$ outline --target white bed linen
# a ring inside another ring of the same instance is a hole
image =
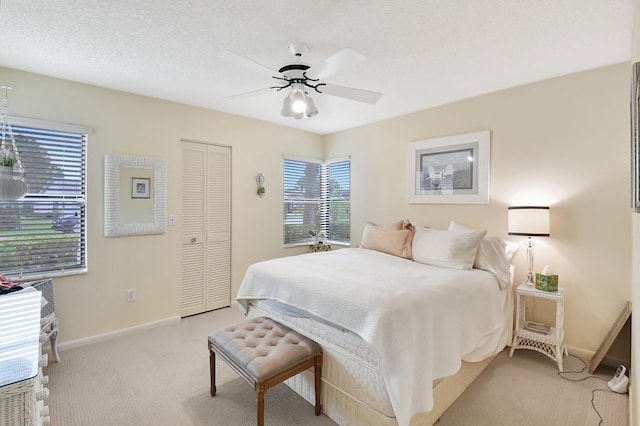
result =
[[[285,303],[358,335],[378,352],[380,367],[399,426],[408,425],[413,414],[428,411],[433,407],[432,383],[435,379],[455,374],[461,366],[461,360],[479,361],[504,348],[504,326],[511,316],[507,291],[501,291],[496,278],[492,273],[480,270],[460,270],[426,265],[371,250],[352,248],[275,259],[254,264],[248,268],[237,297],[239,303],[246,311],[250,299],[268,299]]]

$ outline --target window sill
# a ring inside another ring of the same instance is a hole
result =
[[[286,249],[287,248],[305,247],[310,246],[316,244],[311,240],[307,242],[292,244],[282,246]],[[350,243],[331,241],[332,240],[328,240],[323,243],[333,246],[348,247],[350,247]]]

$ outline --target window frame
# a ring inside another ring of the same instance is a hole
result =
[[[20,226],[23,226],[23,209],[37,209],[44,203],[55,205],[59,203],[64,207],[63,212],[76,203],[81,213],[77,221],[78,228],[77,237],[70,237],[78,260],[74,265],[67,264],[55,267],[41,263],[30,268],[26,260],[15,266],[9,271],[0,269],[0,273],[6,274],[8,278],[19,281],[29,281],[46,278],[84,274],[88,271],[87,216],[88,144],[89,137],[92,133],[92,129],[88,126],[13,116],[9,116],[9,120],[23,164],[30,161],[23,141],[21,146],[19,128],[26,128],[38,132],[51,132],[44,140],[53,141],[52,137],[54,133],[70,134],[77,138],[80,144],[73,149],[77,152],[68,159],[76,164],[74,173],[79,172],[78,182],[74,185],[80,189],[69,193],[63,189],[56,191],[33,193],[28,192],[23,199],[14,201],[10,200],[2,201],[3,206],[17,206],[20,211]],[[51,228],[35,234],[38,241],[46,241],[55,244],[56,249],[50,252],[69,256],[70,251],[59,250],[64,244],[54,242],[53,235]],[[22,230],[18,230],[15,234],[7,238],[13,238],[15,250],[25,252],[19,246],[24,244]],[[25,171],[27,182],[29,178],[29,170],[27,164]],[[57,154],[64,153],[64,148],[54,151]],[[54,217],[53,210],[48,216]],[[42,239],[38,239],[37,235],[42,235]],[[50,166],[46,164],[43,169]],[[68,157],[62,157],[63,161]]]
[[[349,246],[351,242],[350,228],[351,224],[350,212],[351,172],[351,160],[349,156],[333,158],[325,160],[289,155],[283,155],[283,247],[288,248],[309,245],[314,243],[314,236],[297,233],[299,237],[292,241],[287,239],[287,211],[291,204],[317,204],[314,222],[307,224],[311,231],[324,231],[327,235],[326,242],[331,244]],[[318,164],[320,168],[318,175],[318,195],[310,198],[304,197],[287,196],[287,172],[286,165],[287,161],[311,164]],[[343,162],[348,162],[348,179],[349,185],[346,197],[339,197],[331,196],[330,191],[331,178],[330,173],[331,165]],[[347,228],[348,240],[332,238],[331,229],[331,207],[339,203],[347,204],[348,223]]]

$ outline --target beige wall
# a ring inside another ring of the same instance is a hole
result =
[[[619,64],[498,92],[422,111],[328,136],[325,145],[327,157],[350,154],[352,159],[352,242],[357,244],[366,221],[388,222],[407,217],[416,223],[445,229],[452,218],[471,227],[486,228],[491,233],[522,243],[524,238],[507,236],[507,207],[511,205],[546,204],[551,205],[551,238],[538,238],[535,248],[535,267],[539,270],[546,264],[553,265],[566,292],[566,339],[570,347],[592,352],[596,350],[631,294],[630,285],[629,148],[629,64]],[[486,205],[411,205],[407,204],[406,163],[407,144],[412,141],[465,133],[485,129],[491,130],[490,204]],[[532,306],[535,319],[550,321],[553,317],[555,306],[540,302]],[[522,245],[514,260],[517,282],[521,282],[526,274],[526,249]]]
[[[55,280],[56,310],[60,320],[61,340],[67,342],[178,315],[179,227],[169,227],[165,235],[103,238],[103,158],[106,153],[145,156],[166,159],[168,179],[167,212],[180,217],[180,138],[232,145],[233,162],[232,293],[234,297],[247,265],[256,261],[305,251],[282,248],[282,153],[329,158],[349,154],[352,159],[352,243],[357,245],[366,220],[385,222],[407,217],[421,224],[445,229],[451,218],[520,243],[524,239],[506,236],[506,207],[513,204],[548,203],[552,209],[551,237],[536,242],[536,267],[553,264],[567,293],[566,318],[567,342],[572,347],[594,352],[630,295],[631,244],[628,193],[629,171],[628,64],[620,64],[473,98],[324,137],[240,117],[66,81],[0,68],[0,81],[14,87],[11,96],[11,114],[92,126],[88,154],[88,219],[89,273]],[[407,205],[405,161],[407,142],[485,129],[491,130],[491,200],[489,205]],[[514,260],[517,270],[516,281],[521,281],[527,269],[524,246]],[[554,307],[540,303],[533,307],[537,319],[549,320]],[[266,197],[255,196],[257,172],[265,174]],[[137,289],[138,301],[126,303],[127,288]]]
[[[164,235],[104,238],[103,187],[104,155],[108,153],[151,157],[167,160],[167,212],[176,214],[180,225],[181,137],[232,146],[232,296],[235,296],[246,267],[255,261],[295,253],[282,248],[282,157],[284,153],[318,157],[322,156],[322,137],[259,121],[81,84],[0,68],[0,81],[13,87],[10,97],[10,111],[12,115],[91,126],[95,132],[88,139],[88,205],[87,212],[89,273],[81,275],[55,279],[56,312],[60,323],[60,341],[67,342],[171,317],[178,316],[179,246],[179,227],[169,226]],[[264,173],[267,193],[262,199],[256,195],[255,174]],[[127,303],[125,291],[129,288],[137,288],[137,302]]]

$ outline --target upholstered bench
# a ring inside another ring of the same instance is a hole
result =
[[[321,415],[320,391],[322,359],[322,349],[317,343],[270,319],[261,317],[249,320],[237,325],[211,333],[208,337],[208,344],[210,356],[211,397],[216,395],[215,376],[215,359],[216,355],[223,360],[246,381],[254,387],[257,397],[257,425],[264,425],[264,395],[268,389],[309,368],[314,367],[315,373],[315,415]]]

